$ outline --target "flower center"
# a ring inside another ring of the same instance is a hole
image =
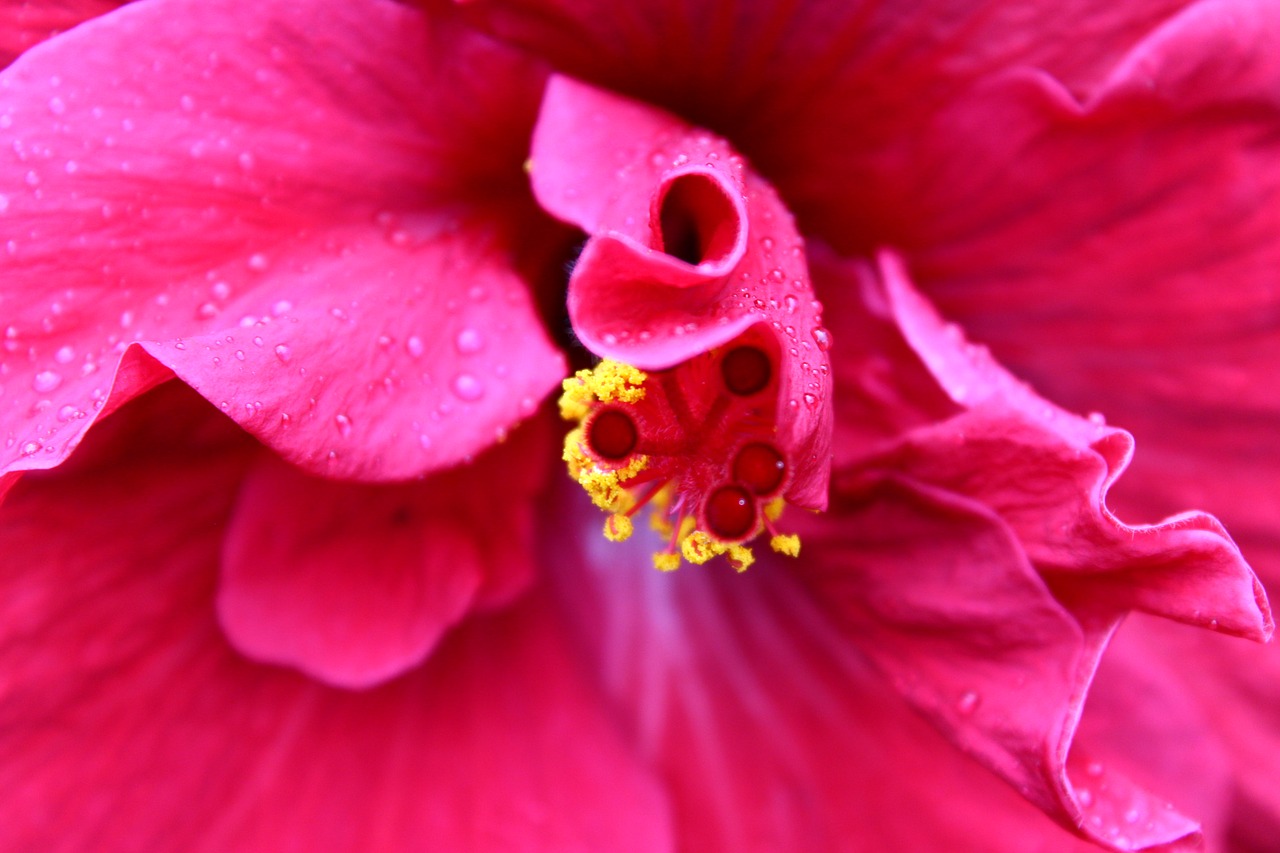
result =
[[[579,425],[566,436],[564,457],[573,476],[608,515],[604,535],[617,542],[632,535],[634,515],[644,507],[652,508],[651,525],[667,539],[667,546],[655,555],[655,566],[666,571],[678,567],[682,558],[698,564],[722,554],[740,571],[755,561],[748,542],[767,531],[772,549],[795,557],[799,550],[798,537],[779,534],[774,526],[781,513],[790,469],[785,451],[777,442],[780,351],[775,337],[763,325],[750,328],[736,340],[666,370],[645,372],[609,359],[564,381],[561,415]]]

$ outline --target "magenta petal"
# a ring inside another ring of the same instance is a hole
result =
[[[994,349],[1000,360],[1052,398],[1083,411],[1096,410],[1137,435],[1143,448],[1114,499],[1136,517],[1152,520],[1192,504],[1217,513],[1238,538],[1275,542],[1274,521],[1279,515],[1280,397],[1270,392],[1280,354],[1280,293],[1274,283],[1280,259],[1280,146],[1274,131],[1280,112],[1280,22],[1270,4],[1216,0],[1193,4],[1138,43],[1091,98],[1079,100],[1050,78],[1029,74],[988,84],[956,102],[921,139],[927,143],[924,159],[937,165],[900,188],[926,211],[912,237],[912,273],[947,315]]]
[[[524,429],[508,443],[491,451],[474,464],[408,484],[367,486],[319,479],[304,474],[267,454],[260,454],[241,491],[225,540],[217,604],[220,621],[234,647],[254,660],[293,666],[326,683],[346,687],[367,687],[398,675],[419,664],[440,641],[445,632],[477,606],[510,598],[529,584],[534,572],[530,557],[531,501],[552,455]]]
[[[743,575],[688,571],[661,576],[647,566],[654,540],[642,532],[624,545],[599,545],[597,525],[588,517],[577,529],[583,552],[565,560],[562,539],[550,543],[558,556],[551,573],[597,673],[641,747],[673,791],[681,849],[760,851],[893,850],[1072,851],[1097,850],[1054,826],[1012,789],[957,751],[927,726],[871,668],[797,576],[795,565],[764,558]],[[989,567],[975,562],[969,569],[981,588],[954,622],[909,627],[921,651],[951,625],[956,639],[964,614],[976,616],[985,605],[983,593],[1004,588],[1006,601],[1032,605],[1030,612],[1000,614],[989,637],[974,633],[971,650],[978,659],[1023,660],[1029,669],[1058,674],[1049,690],[1064,701],[1082,635],[1027,570],[993,581]],[[925,655],[918,672],[906,667],[898,673],[923,695],[923,682],[952,662],[960,692],[940,697],[939,706],[960,717],[955,707],[975,704],[966,720],[992,722],[993,735],[1005,723],[996,704],[1002,696],[1027,699],[1026,713],[1007,708],[1014,723],[1033,731],[1032,708],[1046,711],[1043,731],[1062,731],[1064,713],[1032,681],[1018,685],[1009,671],[1008,685],[977,701],[964,698],[977,679],[999,679],[994,664],[962,670],[971,657]],[[1073,807],[1062,787],[1062,762],[1033,738],[1031,751],[1017,757],[1046,797],[1060,797],[1057,815]],[[919,574],[942,578],[939,564],[906,562],[896,565],[881,594],[867,605],[892,612],[901,587]],[[913,556],[943,552],[953,567],[955,552],[930,538],[889,541],[870,529],[873,554],[909,547]],[[806,540],[803,565],[838,554],[816,555],[818,539]],[[998,522],[987,530],[993,558],[1003,552]],[[955,602],[957,587],[944,584],[945,602]],[[852,558],[860,551],[854,544],[839,553]],[[1042,652],[1066,652],[1052,661]],[[1173,752],[1184,744],[1160,742]],[[1095,828],[1104,837],[1110,825]]]
[[[156,0],[95,19],[28,54],[0,78],[0,211],[7,241],[0,253],[0,313],[4,318],[3,410],[11,430],[0,460],[7,470],[56,465],[77,442],[110,392],[125,400],[139,389],[112,374],[134,341],[281,454],[316,473],[367,479],[399,479],[454,463],[482,448],[524,416],[564,372],[508,251],[515,231],[544,233],[520,171],[540,89],[539,69],[450,22],[447,6],[424,15],[393,3],[244,4]],[[474,63],[490,69],[483,84],[459,74]],[[442,425],[450,418],[467,421],[466,430]]]
[[[1059,595],[1119,613],[1139,609],[1200,626],[1257,639],[1269,637],[1274,625],[1261,584],[1219,522],[1203,513],[1183,513],[1156,525],[1130,526],[1119,521],[1106,506],[1107,492],[1128,465],[1134,443],[1128,433],[1055,407],[999,366],[984,348],[970,344],[956,326],[946,323],[912,286],[896,257],[882,253],[878,272],[868,272],[860,263],[822,264],[827,289],[861,293],[855,313],[881,315],[879,336],[889,346],[880,353],[840,352],[837,369],[874,388],[865,375],[875,359],[893,358],[885,384],[899,395],[876,394],[880,398],[926,401],[940,391],[950,398],[950,408],[922,405],[897,421],[905,431],[896,439],[851,455],[846,465],[896,472],[968,498],[994,510],[1014,530],[1031,560]],[[923,374],[932,379],[937,391],[920,395],[905,392],[926,387]],[[931,411],[940,418],[931,425],[923,418]]]
[[[381,688],[357,692],[335,690],[289,671],[249,663],[226,644],[214,615],[217,561],[238,478],[255,451],[252,441],[176,382],[105,420],[64,468],[26,476],[0,512],[0,804],[0,850],[484,850],[614,850],[643,853],[670,849],[664,794],[624,745],[543,596],[527,597],[511,610],[458,628],[423,668]]]
[[[26,50],[44,40],[85,21],[113,10],[129,0],[35,0],[0,0],[0,69],[4,68]]]
[[[1119,619],[1069,611],[1059,604],[1026,558],[1016,538],[995,514],[977,504],[915,483],[887,480],[876,483],[840,485],[833,500],[832,518],[805,534],[809,560],[801,564],[804,578],[837,626],[888,676],[896,688],[966,752],[978,758],[1056,820],[1113,849],[1138,849],[1198,835],[1196,823],[1110,768],[1104,794],[1080,794],[1076,786],[1090,764],[1081,751],[1072,749],[1072,739],[1097,662]],[[1123,817],[1133,807],[1145,818],[1140,826]]]
[[[567,304],[575,333],[593,353],[647,369],[667,369],[730,341],[757,324],[776,339],[780,356],[778,435],[781,442],[801,464],[786,499],[816,509],[825,504],[831,429],[830,335],[822,325],[821,306],[814,297],[800,239],[791,216],[774,191],[723,140],[688,125],[670,114],[564,77],[551,78],[535,132],[530,169],[535,194],[546,209],[588,231],[589,239],[571,273]]]

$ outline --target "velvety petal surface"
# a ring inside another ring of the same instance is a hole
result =
[[[798,568],[818,592],[818,599],[909,699],[963,747],[1011,781],[1058,820],[1103,843],[1152,845],[1196,834],[1194,824],[1124,777],[1106,779],[1104,804],[1099,781],[1084,779],[1094,761],[1088,742],[1073,748],[1072,736],[1100,655],[1120,618],[1134,608],[1212,629],[1264,640],[1272,631],[1270,611],[1260,584],[1221,525],[1205,514],[1187,513],[1154,526],[1125,526],[1106,507],[1107,490],[1128,464],[1133,440],[1117,429],[1052,406],[1000,368],[984,348],[970,344],[958,328],[945,322],[912,286],[897,258],[883,253],[876,266],[839,260],[817,248],[814,267],[820,295],[831,294],[833,334],[876,344],[834,351],[838,385],[837,434],[848,439],[833,476],[832,517],[798,520],[807,555]],[[868,425],[847,422],[879,401],[882,418]]]
[[[0,77],[0,215],[6,239],[0,265],[6,471],[46,467],[61,461],[112,395],[127,399],[173,371],[283,456],[315,473],[366,479],[405,478],[473,455],[524,416],[563,373],[563,364],[544,332],[525,281],[515,271],[514,233],[535,243],[545,227],[520,174],[542,78],[536,66],[455,25],[447,6],[420,13],[393,3],[245,4],[158,0],[118,10],[32,49]],[[480,64],[488,70],[483,81],[459,71]]]
[[[1099,848],[1071,836],[945,741],[904,704],[896,691],[875,673],[814,594],[799,583],[794,564],[768,556],[739,576],[720,563],[661,575],[648,567],[648,554],[656,544],[646,532],[623,544],[606,543],[589,517],[578,522],[581,552],[567,560],[563,537],[549,542],[557,591],[621,717],[675,794],[677,832],[683,848],[776,851],[874,851],[893,850],[1082,851]],[[1222,772],[1202,752],[1183,752],[1193,725],[1157,724],[1155,719],[1186,721],[1182,708],[1147,705],[1115,724],[1131,737],[1160,738],[1152,768],[1189,809],[1209,815],[1221,794]],[[1037,654],[1081,635],[1026,570],[997,582],[974,566],[972,578],[1034,607],[1019,624],[1040,629],[1024,635],[1012,623],[995,623],[985,646],[971,647],[982,658],[1004,654],[1051,670],[1073,662]],[[903,564],[870,608],[913,600],[911,580],[932,567]],[[922,538],[888,543],[887,548],[911,547],[915,556],[946,551],[943,541]],[[1049,702],[1043,687],[1029,681],[1007,686],[1033,705]],[[1112,771],[1108,741],[1097,744],[1107,766],[1093,774],[1082,764],[1079,776],[1094,786]],[[1161,828],[1194,826],[1159,802]],[[1009,533],[980,525],[994,546],[988,556],[1000,554]],[[946,710],[967,707],[970,683],[943,701]],[[990,705],[978,699],[967,713],[997,716]],[[1121,804],[1103,791],[1100,815]],[[984,596],[976,591],[966,615],[976,617]],[[965,511],[959,511],[952,531],[966,530]],[[806,540],[806,557],[821,557],[819,546]],[[1128,830],[1124,804],[1114,819]],[[893,500],[867,512],[893,512]],[[930,632],[944,631],[955,622],[929,625]],[[916,631],[921,646],[930,643],[929,632]],[[947,583],[947,600],[955,601],[955,588]],[[974,678],[991,669],[980,661]]]
[[[1148,0],[1119,4],[1096,0],[1071,0],[1048,9],[1031,0],[930,0],[907,7],[879,0],[839,3],[808,0],[743,4],[668,0],[605,15],[585,0],[469,0],[464,8],[494,32],[543,56],[568,73],[663,106],[726,135],[783,194],[808,233],[817,233],[844,249],[868,249],[911,232],[920,215],[916,198],[904,193],[904,180],[923,171],[911,144],[924,138],[934,115],[975,82],[1015,67],[1043,68],[1080,93],[1093,90],[1129,48],[1189,0]]]
[[[223,544],[222,570],[217,601],[220,622],[235,648],[252,659],[293,666],[324,682],[345,687],[365,687],[387,680],[421,663],[449,628],[476,608],[507,602],[532,581],[532,506],[556,453],[542,430],[522,429],[509,441],[485,453],[476,462],[402,485],[363,485],[335,482],[309,476],[264,453],[258,455],[240,491]]]
[[[0,4],[0,69],[9,64],[28,48],[82,22],[115,9],[128,0],[33,0],[3,0]]]
[[[791,216],[774,191],[723,140],[688,125],[672,115],[562,76],[550,80],[535,132],[530,170],[535,193],[545,209],[585,230],[590,236],[569,277],[568,308],[575,333],[593,353],[646,369],[666,369],[735,339],[758,324],[778,341],[778,439],[798,463],[788,501],[817,508],[824,504],[830,448],[830,336],[822,324],[822,306],[814,297],[800,239]]]
[[[1043,75],[1024,74],[991,83],[958,100],[931,126],[920,161],[931,165],[903,190],[916,200],[920,216],[908,253],[914,276],[942,309],[1046,395],[1083,411],[1098,411],[1137,434],[1144,446],[1115,500],[1147,520],[1193,505],[1215,511],[1238,536],[1276,546],[1279,407],[1271,391],[1280,354],[1280,293],[1273,273],[1280,263],[1280,143],[1275,132],[1280,111],[1280,19],[1270,4],[1216,0],[1195,5],[1153,33],[1119,64],[1095,94],[1082,102]]]
[[[235,502],[236,482],[258,449],[179,384],[107,419],[63,469],[24,477],[0,514],[0,658],[6,678],[0,684],[0,846],[10,849],[368,850],[566,849],[651,851],[669,849],[667,807],[656,784],[625,749],[542,596],[531,596],[499,615],[478,617],[452,633],[426,666],[369,692],[335,690],[283,669],[248,662],[225,642],[215,618],[214,600],[221,539]]]

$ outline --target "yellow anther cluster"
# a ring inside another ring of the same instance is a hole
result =
[[[643,384],[648,377],[644,372],[632,366],[606,359],[591,369],[580,370],[562,382],[563,392],[559,402],[560,412],[563,419],[582,422],[595,402],[607,403],[612,402],[634,403],[644,398],[645,392]]]
[[[693,564],[700,565],[717,556],[725,555],[732,566],[739,572],[746,570],[755,560],[752,550],[745,545],[725,543],[700,530],[695,530],[682,539],[680,545],[682,557]]]
[[[798,535],[794,534],[774,535],[770,541],[771,548],[776,552],[793,558],[798,556],[800,549],[800,539]]]
[[[633,533],[633,524],[629,516],[621,513],[614,513],[607,518],[604,527],[604,534],[607,539],[614,542],[626,541]]]

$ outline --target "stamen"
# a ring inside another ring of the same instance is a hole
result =
[[[609,513],[602,532],[611,541],[624,541],[634,534],[634,513],[651,504],[650,524],[668,543],[654,558],[654,566],[663,571],[674,570],[684,560],[698,565],[720,556],[740,572],[756,559],[747,541],[765,532],[774,551],[794,556],[799,550],[798,537],[779,534],[773,525],[785,504],[782,494],[789,480],[787,458],[777,445],[777,399],[761,392],[775,386],[775,352],[757,329],[724,350],[713,350],[680,365],[650,375],[628,365],[606,360],[565,380],[560,406],[563,417],[578,424],[565,437],[564,454],[570,473],[599,507]]]

